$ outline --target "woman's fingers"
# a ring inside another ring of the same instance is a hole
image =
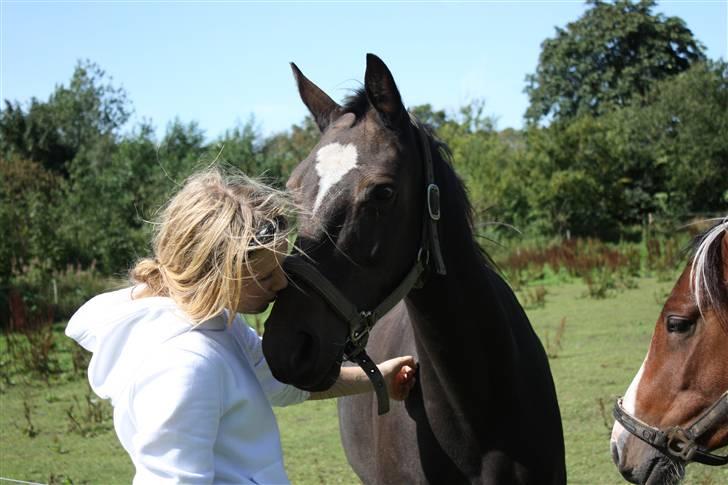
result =
[[[390,397],[395,400],[402,400],[406,399],[409,393],[414,386],[416,381],[414,368],[408,365],[402,365],[399,370],[394,376],[390,391]],[[413,360],[411,364],[415,364]]]
[[[416,381],[415,377],[417,365],[413,356],[402,356],[385,361],[379,364],[379,368],[383,375],[387,383],[388,391],[390,398],[396,400],[405,400]]]

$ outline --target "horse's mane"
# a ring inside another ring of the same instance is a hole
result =
[[[728,216],[711,228],[696,237],[693,244],[694,249],[690,277],[690,287],[701,314],[708,308],[718,309],[723,308],[728,309],[728,289],[723,279],[723,263],[721,253],[721,243],[723,238],[728,236]],[[728,331],[728,310],[715,312],[725,330]]]
[[[462,235],[458,242],[459,246],[455,251],[468,251],[473,253],[481,264],[496,269],[496,266],[489,254],[479,245],[474,236],[474,212],[468,196],[466,187],[455,171],[452,165],[452,152],[446,143],[436,137],[432,128],[426,124],[414,119],[413,126],[415,130],[421,131],[429,142],[433,160],[436,181],[440,188],[440,192],[447,201],[441,208],[444,220],[453,225],[448,232],[454,234]],[[365,88],[361,87],[357,89],[345,99],[342,108],[342,112],[349,112],[354,114],[358,123],[372,107],[367,96]]]
[[[475,254],[480,264],[496,269],[496,265],[489,254],[484,250],[476,240],[474,228],[474,211],[468,195],[466,186],[454,170],[452,162],[452,152],[446,143],[436,137],[431,127],[418,121],[413,126],[424,133],[430,144],[430,149],[432,154],[436,180],[441,192],[447,198],[448,204],[442,204],[443,218],[455,225],[449,232],[462,235],[460,242],[463,246],[458,250],[470,250]]]

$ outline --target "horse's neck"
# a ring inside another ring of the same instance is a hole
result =
[[[446,258],[448,275],[442,276],[433,276],[423,288],[410,294],[408,308],[420,357],[438,368],[438,374],[443,380],[453,378],[452,374],[479,372],[478,380],[484,383],[490,381],[495,385],[506,385],[503,381],[510,381],[511,368],[516,352],[513,321],[523,315],[513,293],[495,272],[483,264],[482,259],[475,256],[464,258],[461,253],[457,258]]]
[[[493,399],[508,403],[519,385],[514,378],[519,372],[519,353],[524,340],[527,344],[527,350],[531,350],[533,333],[523,312],[512,291],[488,264],[473,238],[470,222],[467,217],[470,209],[464,188],[448,164],[435,163],[436,179],[441,181],[441,190],[449,195],[449,203],[442,206],[442,218],[438,229],[447,275],[432,275],[422,289],[411,292],[407,300],[408,310],[422,369],[430,368],[431,373],[428,385],[438,386],[449,395],[461,396],[463,403],[478,393],[474,402],[483,402],[486,393],[497,392],[502,395]]]
[[[434,433],[447,443],[478,443],[479,449],[493,446],[484,443],[499,439],[504,433],[491,433],[513,417],[519,415],[519,398],[523,392],[519,387],[523,381],[516,366],[517,356],[516,341],[510,327],[507,312],[510,308],[507,299],[502,297],[504,282],[488,268],[477,265],[450,265],[446,276],[433,278],[421,289],[411,293],[407,300],[407,308],[412,328],[420,369],[419,381],[428,415],[439,417],[431,425]],[[469,458],[475,450],[462,450]]]

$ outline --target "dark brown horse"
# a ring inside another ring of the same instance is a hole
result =
[[[339,406],[342,441],[352,467],[364,483],[420,484],[425,483],[561,484],[566,480],[562,428],[555,390],[545,352],[518,301],[474,239],[469,202],[464,187],[447,160],[447,149],[407,114],[390,71],[378,57],[368,54],[364,86],[341,107],[293,67],[300,94],[322,131],[321,141],[291,175],[288,185],[311,212],[300,219],[297,245],[330,286],[329,290],[359,309],[378,309],[401,293],[404,299],[375,324],[366,349],[376,362],[399,355],[414,355],[420,364],[417,385],[405,402],[392,402],[388,414],[377,416],[377,400],[370,394],[340,400]],[[289,288],[281,292],[265,328],[264,353],[276,378],[308,390],[327,389],[338,375],[343,358],[357,353],[348,347],[360,332],[345,322],[323,290],[294,272]],[[363,312],[371,325],[379,315]]]
[[[675,484],[682,480],[686,464],[692,462],[721,466],[728,464],[728,458],[710,452],[728,443],[728,217],[697,239],[695,254],[678,279],[658,318],[648,353],[642,366],[624,396],[615,407],[615,423],[611,439],[612,457],[621,474],[632,483],[647,484]]]

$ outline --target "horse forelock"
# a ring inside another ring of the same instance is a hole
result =
[[[342,108],[342,112],[346,113],[347,112],[353,113],[356,117],[356,121],[360,121],[370,109],[372,107],[370,103],[364,87],[361,87],[354,90],[344,101]]]
[[[723,268],[728,262],[723,261],[721,245],[724,238],[728,236],[728,216],[695,239],[694,253],[690,273],[690,289],[701,315],[704,316],[709,307],[713,309],[725,331],[728,332],[728,289]]]

